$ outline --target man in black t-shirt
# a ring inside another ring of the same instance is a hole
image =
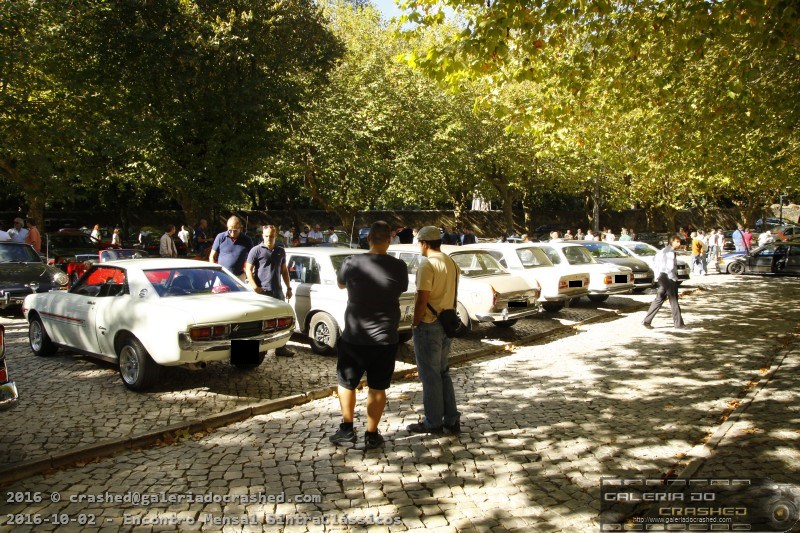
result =
[[[337,364],[338,392],[343,420],[338,431],[329,438],[332,443],[357,442],[353,424],[356,397],[355,390],[365,372],[369,389],[367,401],[367,424],[364,449],[378,448],[384,444],[384,439],[378,432],[378,425],[386,403],[386,390],[390,385],[399,340],[398,335],[400,316],[399,297],[408,289],[408,276],[406,263],[387,254],[391,236],[391,228],[386,222],[378,221],[372,225],[368,236],[369,252],[365,254],[355,254],[345,259],[339,271],[337,280],[340,288],[347,288],[348,300],[343,331],[338,343],[338,360]]]
[[[276,246],[276,240],[278,233],[277,228],[271,224],[262,228],[263,243],[250,249],[246,260],[244,269],[248,283],[257,292],[281,300],[290,299],[292,295],[288,270],[286,264],[286,256],[284,247]],[[284,346],[275,349],[276,356],[283,356],[290,357],[294,354]],[[285,296],[281,286],[281,277],[286,285],[286,292]]]

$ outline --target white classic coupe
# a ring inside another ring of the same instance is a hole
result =
[[[118,364],[123,383],[131,390],[143,390],[158,381],[161,366],[185,365],[191,368],[202,368],[210,361],[228,361],[234,366],[245,369],[254,368],[263,362],[265,351],[286,344],[294,328],[294,316],[289,304],[256,293],[220,265],[192,260],[174,259],[135,259],[94,264],[69,291],[56,291],[29,295],[24,299],[23,312],[29,323],[29,340],[32,351],[38,356],[50,356],[60,347],[90,354]]]
[[[368,253],[366,250],[352,249],[345,247],[294,247],[286,249],[287,263],[293,295],[290,301],[297,318],[296,330],[309,338],[311,348],[313,352],[321,355],[333,353],[345,322],[344,317],[348,299],[347,291],[338,287],[337,278],[338,272],[347,257],[356,254]],[[400,342],[406,342],[412,338],[411,331],[414,307],[415,289],[411,282],[407,291],[401,295],[399,302],[401,320],[398,329]]]

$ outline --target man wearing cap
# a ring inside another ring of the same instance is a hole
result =
[[[449,356],[452,340],[446,334],[441,324],[428,306],[437,312],[454,307],[458,277],[458,267],[449,257],[441,252],[442,237],[439,229],[433,226],[426,226],[419,230],[417,237],[423,258],[417,272],[416,283],[417,289],[413,325],[413,340],[419,375],[423,386],[423,402],[425,417],[419,422],[411,424],[407,427],[408,432],[440,434],[446,432],[456,434],[460,432],[460,414],[457,409],[454,389],[449,370]]]

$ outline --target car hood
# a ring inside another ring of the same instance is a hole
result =
[[[628,267],[635,272],[646,272],[650,268],[643,260],[631,257],[626,257],[624,258],[597,258],[601,263],[612,264]]]
[[[228,322],[246,322],[282,316],[293,316],[293,310],[289,304],[263,295],[249,292],[163,297],[159,299],[159,306],[173,309],[184,313],[192,318],[196,324],[206,324]]]
[[[41,283],[52,283],[54,273],[52,269],[41,263],[0,263],[0,287],[5,287],[25,284],[33,282]]]

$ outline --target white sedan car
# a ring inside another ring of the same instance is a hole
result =
[[[345,322],[344,317],[348,298],[347,291],[338,287],[337,274],[346,257],[356,254],[367,253],[366,250],[354,249],[343,247],[297,247],[286,249],[287,263],[293,295],[290,301],[296,315],[296,330],[309,338],[312,350],[319,354],[328,354],[334,351]],[[401,343],[411,339],[411,331],[414,307],[414,291],[413,284],[409,284],[409,290],[400,297],[400,313],[401,319],[398,331]]]
[[[451,257],[459,268],[461,273],[457,297],[457,311],[468,330],[476,322],[488,322],[498,327],[510,327],[521,318],[538,314],[540,310],[538,301],[540,289],[519,276],[513,275],[499,264],[487,251],[466,247],[443,245],[441,251]],[[410,279],[414,281],[421,256],[419,245],[408,244],[390,245],[388,253],[405,261],[408,267]]]
[[[630,268],[607,263],[599,263],[583,245],[567,242],[552,242],[545,243],[530,243],[530,246],[541,248],[555,265],[568,265],[577,272],[584,272],[588,271],[590,275],[589,292],[588,298],[592,301],[599,302],[606,300],[610,294],[631,293],[634,287],[634,275]]]
[[[507,243],[484,243],[471,245],[464,248],[479,248],[485,250],[497,259],[499,263],[513,274],[527,279],[531,284],[536,283],[541,287],[540,301],[543,309],[549,312],[556,312],[562,309],[569,300],[589,294],[590,276],[588,270],[582,272],[576,270],[569,266],[553,264],[542,249],[526,243],[513,244]]]
[[[645,242],[635,241],[618,241],[610,244],[626,253],[643,261],[652,269],[654,269],[654,258],[659,249]],[[677,274],[679,283],[690,278],[690,268],[687,262],[679,258],[677,261]]]
[[[247,369],[256,367],[262,362],[266,350],[285,345],[292,332],[295,321],[289,304],[256,293],[219,265],[191,260],[175,259],[136,259],[95,264],[90,268],[70,290],[33,294],[24,299],[23,311],[29,323],[29,338],[31,349],[38,356],[52,355],[59,346],[86,353],[118,364],[120,376],[127,388],[140,391],[156,383],[161,366],[185,365],[194,368],[203,368],[208,361],[229,361],[235,366]]]

